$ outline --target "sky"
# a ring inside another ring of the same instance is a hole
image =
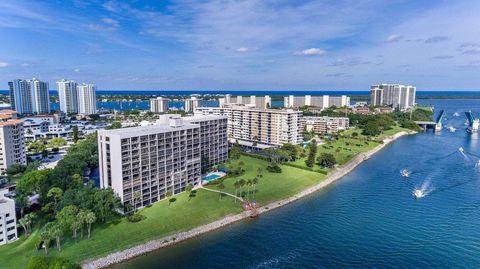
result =
[[[480,1],[370,0],[295,1],[275,0],[241,1],[217,0],[126,1],[68,0],[48,1],[0,0],[0,89],[8,89],[7,82],[18,78],[29,79],[34,77],[50,82],[50,88],[55,90],[55,81],[64,78],[96,84],[99,90],[368,90],[370,85],[380,83],[395,83],[415,85],[418,90],[480,90]]]

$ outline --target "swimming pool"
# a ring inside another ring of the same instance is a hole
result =
[[[203,181],[209,182],[213,180],[217,179],[221,177],[221,175],[215,174],[211,174],[202,178]]]

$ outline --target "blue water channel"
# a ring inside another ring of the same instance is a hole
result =
[[[455,132],[444,130],[436,134],[429,132],[401,138],[367,161],[341,180],[323,190],[285,207],[263,214],[259,218],[246,220],[168,248],[159,250],[113,267],[117,269],[124,268],[293,268],[480,268],[480,172],[475,165],[480,154],[480,137],[466,134],[463,111],[471,109],[478,117],[480,113],[480,100],[422,100],[422,102],[434,105],[436,109],[445,109],[447,117],[443,124],[457,128]],[[428,194],[420,199],[415,199],[412,194],[415,189],[423,186]],[[403,168],[411,171],[410,178],[405,178],[399,174]],[[465,156],[458,151],[459,146],[464,148]],[[461,116],[452,116],[457,111]]]

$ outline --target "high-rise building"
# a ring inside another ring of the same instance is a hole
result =
[[[260,109],[267,109],[271,107],[271,100],[270,96],[266,95],[267,96],[231,96],[230,94],[226,94],[223,98],[219,98],[219,103],[220,107],[225,107],[237,105],[244,105],[254,107]]]
[[[60,110],[65,113],[78,113],[78,99],[77,84],[75,81],[62,79],[61,81],[56,81],[58,93],[60,106]]]
[[[218,116],[210,115],[206,116],[200,115],[182,118],[187,122],[194,124],[198,124],[200,128],[201,160],[202,172],[206,171],[213,166],[223,163],[228,159],[228,139],[227,130],[228,122],[226,116]]]
[[[170,99],[162,97],[156,97],[158,98],[154,98],[150,99],[150,111],[156,113],[164,113],[168,112]]]
[[[46,113],[50,113],[49,87],[48,82],[44,82],[34,78],[31,80],[26,80],[20,79],[14,80],[8,83],[9,87],[9,93],[12,109],[17,111],[18,114]]]
[[[209,160],[203,163],[205,169],[225,160],[227,148],[226,121],[225,117],[211,117],[207,119],[201,119],[197,117],[182,118],[177,115],[163,115],[156,124],[137,127],[98,131],[100,178],[100,185],[104,188],[112,188],[119,197],[124,205],[128,204],[138,207],[148,205],[164,198],[167,191],[174,194],[184,191],[187,184],[198,185],[201,181],[202,159]],[[140,192],[140,199],[135,200],[133,195]]]
[[[8,244],[14,241],[18,238],[17,235],[15,201],[5,196],[8,192],[8,189],[0,189],[0,245]]]
[[[378,85],[372,85],[370,93],[371,95],[370,100],[371,106],[381,106],[385,105],[387,106],[391,106],[396,109],[405,110],[414,106],[415,106],[416,90],[414,86],[395,84],[380,84]]]
[[[319,96],[310,96],[312,95],[298,96],[291,95],[284,97],[284,107],[289,108],[298,108],[304,106],[309,106],[318,107],[323,109],[335,106],[336,107],[341,107],[350,106],[350,97],[345,95],[339,96],[331,96],[327,95]]]
[[[19,164],[26,165],[26,155],[24,139],[23,121],[16,119],[8,119],[8,120],[0,122],[0,172],[3,173],[5,172],[7,168],[14,164]]]
[[[198,107],[202,106],[202,100],[196,98],[196,97],[193,96],[189,98],[184,100],[184,110],[188,113],[194,113],[195,109]]]
[[[31,91],[32,105],[32,112],[37,114],[48,113],[50,112],[49,86],[48,82],[44,82],[39,80],[35,78],[31,79],[33,80],[29,80],[29,86]]]
[[[82,85],[77,85],[78,99],[78,113],[86,115],[95,114],[97,110],[96,107],[96,87],[92,84],[87,84],[83,83]]]

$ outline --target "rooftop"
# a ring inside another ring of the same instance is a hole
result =
[[[23,120],[14,119],[16,120],[11,119],[6,121],[0,122],[0,126],[11,126],[19,124],[22,124],[23,122]]]
[[[162,133],[191,129],[200,127],[199,125],[186,122],[183,122],[183,124],[177,127],[173,127],[168,124],[156,124],[145,126],[131,127],[109,130],[102,130],[98,133],[102,135],[115,136],[121,138],[135,137],[143,135],[148,135]]]

